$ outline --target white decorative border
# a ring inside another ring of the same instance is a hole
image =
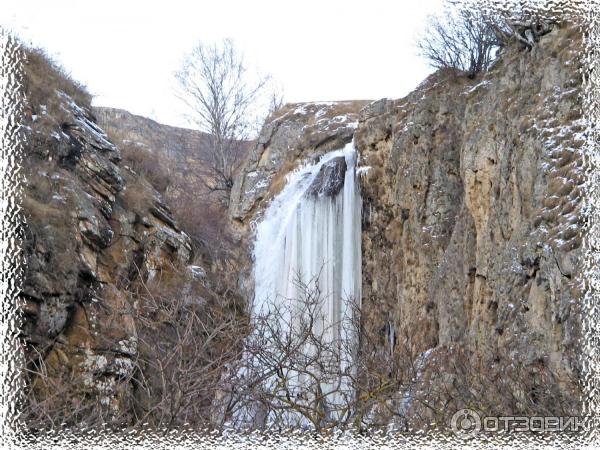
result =
[[[600,385],[600,235],[600,136],[599,131],[600,109],[598,103],[600,96],[600,76],[598,72],[598,63],[600,59],[600,26],[598,14],[600,4],[596,1],[584,2],[581,11],[587,27],[584,38],[583,61],[583,112],[588,121],[588,137],[585,147],[584,162],[587,172],[587,179],[585,185],[582,212],[587,218],[583,243],[582,281],[583,295],[581,299],[581,315],[582,319],[580,351],[582,360],[582,380],[584,397],[582,415],[588,418],[589,434],[588,438],[590,442],[598,443],[598,416],[600,412],[600,396],[598,392]]]
[[[14,439],[16,413],[18,406],[18,393],[21,386],[18,370],[21,354],[18,342],[18,313],[17,302],[23,265],[21,247],[23,242],[20,233],[21,214],[20,201],[20,189],[22,182],[20,167],[22,152],[22,135],[19,125],[23,103],[21,81],[23,55],[14,37],[4,29],[0,28],[0,183],[1,187],[0,210],[0,294],[2,302],[0,306],[0,349],[0,368],[2,403],[0,407],[0,425],[4,442]]]

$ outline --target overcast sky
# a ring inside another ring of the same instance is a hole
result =
[[[282,88],[286,102],[391,98],[404,96],[420,83],[431,70],[416,54],[414,42],[427,14],[440,9],[443,0],[394,1],[390,0],[359,0],[245,1],[241,0],[195,1],[170,0],[160,1],[104,0],[95,2],[70,0],[3,0],[1,22],[11,27],[27,43],[45,48],[95,95],[94,105],[119,107],[170,125],[187,126],[184,115],[185,109],[174,95],[174,74],[185,55],[198,41],[210,42],[229,37],[244,54],[248,65],[264,74],[270,74]]]

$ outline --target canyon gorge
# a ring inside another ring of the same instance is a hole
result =
[[[582,30],[564,23],[542,37],[531,50],[516,44],[505,48],[490,70],[471,78],[450,69],[436,71],[404,98],[369,101],[310,102],[283,105],[268,118],[255,142],[245,142],[246,157],[235,179],[228,204],[209,212],[195,196],[184,196],[198,182],[194,150],[204,139],[203,133],[164,126],[118,109],[96,108],[62,86],[53,86],[43,99],[31,96],[25,110],[26,143],[23,162],[24,256],[22,331],[32,403],[28,420],[43,425],[45,407],[57,412],[57,421],[93,424],[105,420],[121,427],[149,421],[156,428],[186,424],[221,427],[243,414],[235,409],[235,380],[248,374],[238,367],[240,358],[263,365],[279,353],[278,368],[256,375],[265,391],[255,403],[275,402],[276,406],[243,411],[245,424],[314,427],[396,427],[402,431],[443,427],[455,411],[468,406],[489,415],[578,415],[581,407],[581,331],[583,199],[586,171],[584,155],[588,126],[582,111]],[[133,143],[138,152],[162,153],[172,179],[164,190],[151,182],[154,168],[145,174],[122,156],[120,148]],[[275,321],[267,321],[269,332],[251,342],[253,322],[276,311]],[[228,229],[225,238],[188,229],[213,216],[212,230]],[[30,74],[29,91],[40,82]],[[191,209],[206,217],[188,216]]]

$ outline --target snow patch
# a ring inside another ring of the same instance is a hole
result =
[[[473,92],[481,87],[488,85],[491,83],[490,80],[484,80],[466,90],[463,94],[469,94]]]

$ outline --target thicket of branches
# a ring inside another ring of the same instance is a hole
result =
[[[316,288],[303,285],[301,298],[290,300],[289,307],[273,301],[265,312],[250,320],[243,307],[226,285],[214,286],[204,279],[191,282],[179,273],[146,281],[139,280],[130,287],[131,302],[123,313],[132,314],[138,331],[138,346],[131,374],[107,391],[84,382],[76,368],[30,364],[31,389],[22,418],[31,428],[56,429],[62,422],[71,427],[98,427],[106,423],[127,431],[148,427],[165,432],[176,429],[272,429],[303,428],[325,433],[337,429],[369,431],[386,428],[390,422],[408,431],[433,426],[445,428],[456,410],[467,407],[487,415],[569,416],[578,414],[578,396],[564,387],[577,384],[572,380],[562,379],[541,361],[533,365],[523,365],[505,355],[495,355],[494,359],[477,358],[459,346],[439,350],[432,358],[416,349],[409,335],[398,336],[397,343],[390,342],[380,329],[360,322],[360,308],[355,304],[341,322],[322,326],[324,294]],[[333,328],[342,327],[360,340],[331,339]],[[115,411],[105,399],[111,393],[120,392],[121,407]]]
[[[131,379],[132,395],[129,400],[132,427],[148,424],[154,429],[163,430],[180,429],[188,425],[196,430],[211,427],[212,402],[225,366],[240,357],[244,336],[247,332],[248,322],[241,303],[225,283],[214,285],[206,279],[184,280],[180,275],[172,274],[165,279],[156,279],[149,282],[138,282],[132,292],[132,297],[139,305],[135,318],[139,344],[135,370]]]
[[[451,5],[442,13],[428,16],[426,30],[418,40],[417,45],[420,54],[428,60],[431,66],[437,69],[457,69],[472,77],[489,69],[503,47],[514,41],[521,43],[526,48],[531,49],[541,36],[551,31],[553,22],[542,18],[534,12],[523,9],[509,13]]]
[[[273,301],[254,319],[241,357],[228,364],[226,374],[218,388],[212,422],[215,427],[285,429],[289,427],[309,429],[324,432],[340,429],[368,431],[386,428],[391,422],[404,429],[426,428],[432,425],[443,428],[449,425],[452,414],[465,406],[492,415],[522,414],[573,415],[578,412],[576,396],[564,389],[564,381],[541,361],[533,366],[522,365],[505,355],[497,355],[493,358],[475,357],[459,346],[442,350],[437,357],[430,360],[413,346],[409,335],[399,336],[396,345],[378,329],[361,322],[361,313],[358,303],[349,298],[350,312],[337,323],[324,324],[322,309],[325,293],[320,292],[317,284],[297,282],[302,293],[300,298],[289,299],[288,307]],[[336,328],[345,330],[352,339],[332,339]]]
[[[448,68],[459,69],[472,77],[488,68],[493,60],[501,44],[495,32],[486,22],[480,13],[467,10],[462,10],[442,16],[429,16],[426,33],[417,43],[421,55],[428,59],[430,65],[437,69]]]
[[[126,289],[128,301],[122,308],[111,313],[131,317],[135,324],[136,335],[130,346],[136,350],[125,358],[118,351],[122,346],[119,340],[103,335],[101,347],[98,351],[99,358],[109,360],[109,366],[129,368],[117,375],[107,368],[105,373],[91,372],[84,365],[79,365],[77,357],[60,359],[48,358],[49,351],[62,356],[61,343],[54,343],[54,348],[41,349],[31,354],[25,368],[26,384],[20,418],[27,431],[37,432],[54,431],[65,427],[74,431],[108,427],[116,431],[149,429],[160,432],[185,429],[204,430],[210,427],[214,396],[220,384],[224,367],[233,360],[240,359],[244,339],[248,332],[248,321],[241,301],[225,280],[232,273],[223,268],[224,281],[212,279],[205,275],[193,275],[183,267],[166,267],[150,280],[137,267]],[[123,361],[118,364],[110,363],[116,359]]]

